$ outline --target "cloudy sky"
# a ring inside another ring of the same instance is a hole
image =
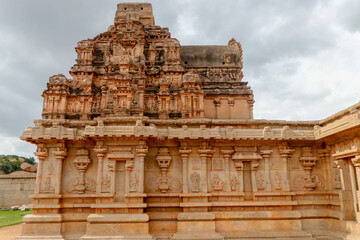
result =
[[[305,120],[316,120],[325,118],[360,101],[360,0],[354,0],[225,0],[152,0],[156,24],[170,29],[173,37],[179,39],[182,45],[225,45],[232,37],[241,42],[244,53],[244,79],[252,87],[255,96],[254,117],[264,119]],[[33,126],[33,120],[41,117],[42,101],[41,96],[49,76],[60,73],[69,76],[68,72],[76,57],[74,48],[77,41],[95,37],[98,33],[106,31],[108,26],[112,24],[118,1],[108,0],[74,0],[59,1],[37,0],[0,0],[0,154],[14,154],[30,156],[35,149],[31,144],[20,141],[19,137],[26,126]]]

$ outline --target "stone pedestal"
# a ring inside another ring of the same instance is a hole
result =
[[[205,213],[198,212],[200,213],[182,213],[178,214],[178,232],[173,235],[172,240],[196,240],[200,239],[213,240],[220,240],[224,239],[220,234],[215,232],[215,215],[212,213],[203,212]]]
[[[82,240],[90,240],[88,239],[97,240],[109,240],[107,239],[116,240],[127,240],[134,239],[138,240],[153,239],[149,232],[149,216],[146,214],[92,214],[87,217],[88,224],[87,228],[86,235],[80,238]]]
[[[60,214],[47,214],[35,215],[31,214],[24,217],[23,220],[24,224],[23,226],[21,235],[15,238],[15,240],[31,240],[48,239],[65,240],[61,234],[61,226],[62,218]]]

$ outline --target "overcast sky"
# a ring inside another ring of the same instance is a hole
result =
[[[244,55],[244,79],[252,87],[255,96],[254,117],[258,119],[317,120],[325,118],[360,101],[360,0],[326,0],[322,1],[310,0],[190,0],[153,0],[152,2],[156,25],[169,28],[173,38],[177,38],[182,45],[226,45],[230,39],[234,38],[242,44]],[[49,76],[62,73],[70,77],[68,73],[71,66],[75,63],[76,53],[74,49],[78,41],[94,37],[105,30],[112,24],[118,1],[110,0],[75,0],[59,1],[37,0],[0,0],[0,154],[15,154],[33,157],[34,145],[20,141],[19,137],[25,128],[33,125],[33,120],[41,118],[42,102],[42,94]]]

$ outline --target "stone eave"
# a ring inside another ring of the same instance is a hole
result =
[[[314,134],[316,139],[322,139],[342,132],[360,127],[360,102],[327,118],[323,120],[319,121],[319,125],[315,126]]]
[[[314,122],[296,122],[280,121],[254,120],[200,119],[159,120],[151,120],[146,117],[141,117],[137,118],[101,118],[81,124],[81,121],[75,120],[54,121],[52,125],[48,120],[40,120],[36,122],[36,126],[26,129],[20,139],[30,142],[41,142],[45,140],[83,140],[97,138],[111,138],[136,137],[134,138],[149,137],[159,139],[177,139],[181,140],[188,139],[204,139],[209,140],[213,139],[224,140],[304,140],[309,141],[315,140],[313,128]],[[299,126],[306,129],[297,129]]]

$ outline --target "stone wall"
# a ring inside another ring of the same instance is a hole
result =
[[[11,206],[29,204],[33,204],[33,199],[29,196],[33,195],[34,191],[36,178],[36,174],[32,174],[29,176],[18,176],[4,175],[0,175],[0,208],[10,208]]]

